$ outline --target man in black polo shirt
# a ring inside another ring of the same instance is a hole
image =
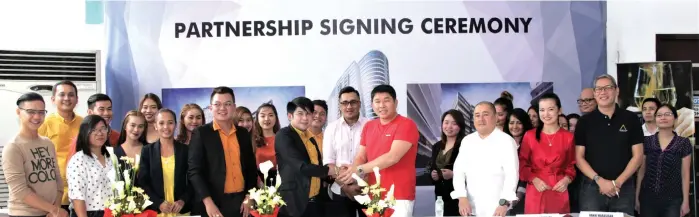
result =
[[[615,102],[618,95],[618,89],[614,78],[608,75],[603,75],[596,78],[594,84],[594,96],[598,105],[597,109],[585,115],[578,121],[575,133],[576,153],[577,166],[585,176],[582,180],[582,184],[579,197],[581,211],[622,212],[629,215],[634,215],[635,191],[635,185],[633,176],[643,161],[643,134],[640,122],[636,114],[618,107]]]

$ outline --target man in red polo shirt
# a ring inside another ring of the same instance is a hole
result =
[[[368,184],[376,183],[375,176],[371,174],[374,167],[379,167],[381,175],[381,186],[387,190],[394,184],[394,195],[396,199],[393,216],[399,217],[406,216],[412,216],[416,187],[415,164],[417,152],[417,144],[419,137],[417,126],[412,120],[397,114],[396,90],[389,85],[379,85],[373,89],[371,93],[373,110],[380,118],[367,122],[362,132],[359,150],[353,162],[353,166],[343,172],[340,178],[341,182],[352,183],[351,173],[356,173],[361,176],[368,177]]]

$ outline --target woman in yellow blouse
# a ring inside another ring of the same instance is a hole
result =
[[[174,112],[168,109],[161,109],[157,114],[155,122],[155,126],[156,130],[159,135],[159,140],[147,146],[143,147],[141,154],[140,169],[138,176],[138,180],[140,185],[153,203],[149,209],[158,211],[160,217],[164,217],[177,216],[189,212],[191,206],[192,190],[187,182],[188,156],[188,147],[180,142],[174,140],[174,134],[176,123],[176,116]]]

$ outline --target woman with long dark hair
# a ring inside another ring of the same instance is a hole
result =
[[[139,111],[145,116],[147,124],[147,143],[152,143],[158,140],[158,134],[154,128],[155,117],[157,112],[163,107],[162,102],[159,96],[153,93],[147,93],[141,98],[139,105]]]
[[[108,123],[101,117],[97,115],[89,115],[84,118],[80,126],[76,141],[76,153],[70,159],[68,163],[67,170],[68,187],[72,210],[71,215],[75,217],[102,216],[104,215],[105,202],[109,199],[112,194],[110,179],[109,174],[114,172],[114,167],[110,159],[110,155],[107,149],[109,130]]]
[[[529,116],[523,109],[519,108],[515,108],[507,118],[506,121],[506,125],[509,127],[503,128],[503,131],[514,138],[517,144],[521,144],[522,138],[526,132],[533,128]]]
[[[181,111],[180,116],[180,122],[178,128],[178,133],[175,140],[179,142],[188,145],[191,138],[191,135],[194,129],[202,125],[206,122],[203,109],[198,105],[193,103],[189,103],[184,105]]]
[[[432,181],[435,186],[434,192],[436,196],[441,196],[444,203],[444,216],[460,216],[459,211],[458,200],[451,197],[450,194],[454,190],[452,181],[454,162],[459,152],[461,141],[466,135],[465,131],[466,125],[465,118],[461,112],[457,110],[452,109],[445,112],[442,116],[442,128],[441,139],[432,146],[432,155],[428,170],[430,172]]]
[[[117,145],[114,149],[114,153],[119,159],[124,156],[134,158],[141,153],[142,147],[147,144],[146,138],[147,138],[146,132],[147,124],[145,117],[143,114],[135,110],[130,110],[126,115],[122,122],[121,127],[120,136],[118,140]],[[120,161],[121,164],[124,161]]]
[[[523,109],[519,108],[515,108],[510,115],[506,118],[507,127],[504,128],[504,132],[513,137],[518,145],[518,152],[521,145],[522,139],[525,133],[526,132],[533,128],[528,114]],[[517,191],[518,201],[513,203],[513,207],[510,212],[514,215],[524,213],[524,204],[526,188],[526,181],[520,180]]]
[[[255,150],[255,156],[257,165],[266,161],[271,161],[275,166],[269,170],[268,175],[269,176],[265,182],[266,185],[274,185],[277,172],[276,168],[275,143],[275,136],[280,127],[277,111],[274,105],[270,103],[264,103],[258,107],[253,123],[252,134],[252,138],[253,150]],[[264,179],[263,175],[259,171],[260,180]]]
[[[690,183],[693,146],[688,138],[683,137],[674,132],[674,125],[678,117],[677,111],[673,106],[666,104],[658,107],[655,111],[655,123],[657,128],[657,132],[650,136],[645,137],[644,142],[644,161],[637,174],[636,195],[636,210],[643,216],[686,216],[690,211]]]
[[[497,120],[496,123],[496,127],[501,130],[503,130],[506,125],[506,119],[512,111],[514,107],[513,106],[512,100],[511,98],[511,94],[505,91],[501,96],[501,97],[495,100],[493,104],[494,104],[496,111]]]
[[[525,133],[519,153],[520,167],[520,180],[525,180],[529,183],[526,190],[525,209],[525,214],[560,213],[570,213],[569,195],[566,189],[575,177],[575,147],[573,141],[573,134],[562,128],[558,123],[558,118],[561,113],[561,102],[556,94],[549,93],[543,95],[539,100],[539,122],[538,127]]]
[[[192,188],[187,183],[188,155],[188,146],[179,142],[174,139],[174,133],[177,122],[176,115],[172,110],[164,108],[157,112],[155,123],[156,123],[155,129],[159,134],[159,140],[143,148],[140,164],[140,171],[138,177],[139,184],[150,198],[153,203],[149,208],[158,211],[160,217],[172,217],[189,212],[191,205]]]

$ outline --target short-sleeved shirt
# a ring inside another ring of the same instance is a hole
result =
[[[87,155],[80,151],[70,158],[67,168],[67,176],[69,184],[69,196],[70,200],[84,200],[87,211],[101,211],[105,209],[105,204],[112,194],[110,174],[114,172],[114,167],[109,157],[105,155],[105,164],[103,165],[98,161],[98,156],[93,153]]]
[[[386,189],[390,189],[391,185],[394,184],[394,195],[397,200],[415,200],[416,177],[415,172],[416,165],[415,164],[417,152],[417,144],[419,137],[418,129],[414,121],[398,114],[395,119],[386,124],[382,124],[379,119],[372,120],[366,123],[362,133],[360,145],[365,146],[367,161],[371,161],[389,152],[393,141],[398,140],[405,141],[411,143],[411,147],[407,153],[395,164],[380,171],[381,177],[381,186]],[[368,175],[369,179],[369,184],[375,184],[376,181],[371,168],[363,168]]]
[[[597,109],[583,116],[579,119],[577,124],[574,138],[576,146],[585,146],[585,159],[596,173],[602,178],[610,180],[615,180],[625,169],[632,157],[632,146],[638,144],[642,144],[644,137],[640,121],[635,113],[622,109],[617,106],[612,116],[608,116],[602,113]]]
[[[667,146],[665,150],[661,149],[657,134],[645,137],[644,148],[646,170],[641,185],[641,191],[645,194],[647,193],[654,198],[661,200],[666,200],[682,198],[683,194],[682,189],[682,162],[683,158],[691,155],[692,151],[692,146],[689,139],[675,135]]]

